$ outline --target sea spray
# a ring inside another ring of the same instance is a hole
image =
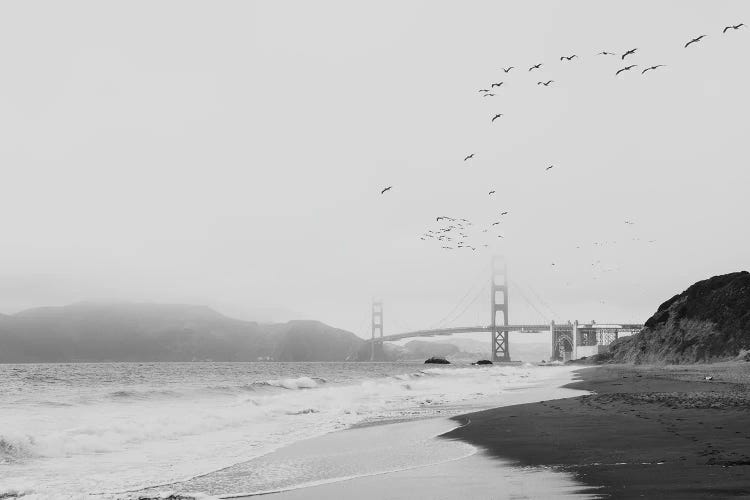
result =
[[[425,369],[422,364],[352,363],[179,363],[169,364],[60,365],[0,367],[7,372],[0,382],[0,492],[7,491],[6,482],[19,479],[36,492],[52,491],[68,494],[121,491],[186,479],[252,459],[299,440],[364,423],[448,415],[495,405],[512,390],[552,374],[543,368],[498,366],[482,367],[457,366]]]

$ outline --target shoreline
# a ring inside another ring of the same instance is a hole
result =
[[[440,459],[436,456],[392,467],[346,476],[338,476],[277,490],[242,494],[220,495],[221,498],[251,498],[255,496],[271,496],[276,499],[319,498],[347,498],[358,495],[361,499],[390,498],[465,498],[463,491],[457,490],[455,484],[472,491],[471,499],[491,491],[514,491],[521,496],[525,490],[535,490],[539,498],[593,498],[587,487],[573,480],[571,474],[547,470],[519,469],[486,454],[479,446],[458,441],[454,444],[469,446],[464,452]],[[457,430],[466,423],[459,420],[462,415],[411,419],[404,422],[373,422],[291,445],[280,451],[280,455],[293,456],[297,461],[300,456],[312,453],[324,460],[339,454],[363,455],[369,453],[369,444],[359,448],[352,446],[351,440],[359,441],[366,432],[379,434],[380,444],[390,461],[402,444],[396,436],[409,426],[416,432],[426,426],[449,426],[446,430],[425,435],[415,449],[422,454],[424,448],[450,442],[439,437]],[[560,371],[562,380],[546,379],[521,390],[510,388],[504,395],[506,405],[494,408],[500,408],[552,398],[556,399],[571,397],[581,393],[566,387],[573,378],[573,368]]]
[[[654,366],[607,365],[580,368],[576,373],[579,379],[564,387],[591,391],[590,395],[504,407],[452,417],[469,424],[442,435],[445,439],[458,440],[478,446],[490,455],[518,466],[544,467],[569,473],[607,498],[630,498],[651,497],[683,499],[750,495],[750,429],[747,424],[750,413],[750,363],[719,363],[714,365]]]

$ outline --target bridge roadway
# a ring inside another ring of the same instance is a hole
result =
[[[470,327],[457,327],[449,328],[420,330],[397,334],[393,334],[375,338],[368,341],[382,342],[397,341],[405,338],[443,336],[465,333],[492,332],[492,326],[472,326]],[[497,331],[516,332],[525,332],[548,331],[553,327],[557,330],[573,329],[573,324],[566,323],[554,324],[548,324],[504,325],[496,325]],[[638,324],[603,323],[592,325],[578,325],[578,329],[587,328],[592,328],[600,330],[640,330],[644,325]]]

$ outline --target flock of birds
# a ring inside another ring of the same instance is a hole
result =
[[[435,217],[434,226],[419,236],[422,241],[430,240],[439,243],[442,249],[449,250],[465,249],[475,251],[480,247],[489,247],[488,243],[476,243],[476,237],[480,235],[490,236],[494,238],[503,238],[503,235],[493,232],[501,225],[502,217],[508,215],[509,211],[502,211],[496,216],[494,221],[488,224],[480,224],[464,218],[444,216]],[[630,62],[639,49],[632,48],[620,54],[607,51],[601,51],[595,56],[618,57],[624,66],[615,71],[615,78],[640,66],[626,63],[626,59]],[[478,89],[479,94],[484,98],[496,96],[494,88],[500,89],[505,83],[504,81],[490,83],[489,88]],[[684,45],[684,50],[703,42],[708,35],[703,34],[687,41]],[[646,66],[641,70],[641,75],[666,67],[665,63]],[[744,22],[724,27],[722,34],[745,27]],[[576,54],[560,56],[559,61],[563,63],[568,63],[580,57]],[[537,71],[543,67],[544,63],[537,63],[528,67],[527,72]],[[548,87],[553,84],[554,80],[550,79],[545,81],[537,81],[538,86]],[[504,113],[495,113],[491,118],[491,124],[503,117]],[[516,68],[513,66],[501,67],[504,74],[509,74]],[[464,157],[463,162],[469,162],[475,158],[475,153],[470,153]],[[381,196],[392,190],[394,186],[387,186],[381,190]],[[489,196],[495,195],[495,189],[487,191]],[[547,172],[556,166],[550,165],[543,170]],[[626,220],[624,224],[633,225],[634,221]],[[648,240],[650,244],[656,240]]]
[[[486,248],[490,245],[486,243],[480,245],[473,242],[478,233],[489,233],[492,229],[501,224],[501,220],[494,221],[486,225],[480,225],[464,218],[457,218],[446,216],[440,216],[435,219],[436,227],[428,230],[419,237],[423,241],[430,239],[441,243],[442,248],[448,250],[460,249],[464,248],[476,251],[479,246]],[[503,211],[498,214],[498,218],[508,215],[509,211]],[[504,238],[499,233],[492,236],[499,238]],[[496,192],[493,190],[488,193],[491,195]]]

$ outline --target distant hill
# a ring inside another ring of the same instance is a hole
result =
[[[376,346],[376,349],[381,349],[377,355],[378,359],[382,359],[388,361],[422,361],[432,356],[443,357],[451,356],[454,357],[467,355],[456,346],[450,343],[441,343],[432,341],[416,340],[412,340],[403,345],[394,344],[389,342]],[[366,343],[360,347],[355,360],[364,361],[370,361],[371,347],[369,343]]]
[[[712,361],[737,357],[742,349],[750,349],[750,273],[743,271],[710,278],[696,283],[680,294],[676,295],[661,305],[656,312],[645,324],[645,328],[638,334],[618,340],[611,345],[612,361],[627,363],[665,363],[674,364]]]
[[[431,357],[443,357],[453,361],[473,362],[482,359],[491,359],[489,332],[484,336],[478,336],[477,339],[451,338],[440,341],[422,340],[412,340],[407,342],[402,346],[391,344],[385,344],[384,358],[391,361],[417,360],[422,361]],[[549,342],[515,343],[511,339],[511,358],[515,361],[537,361],[548,359],[550,349]],[[370,345],[366,345],[359,351],[359,360],[370,360]],[[477,340],[481,338],[485,340]]]
[[[433,357],[439,357],[444,358],[458,354],[460,350],[458,346],[448,343],[442,343],[420,340],[411,340],[404,345],[405,350],[413,357],[419,359]]]
[[[131,303],[79,303],[62,307],[48,307],[31,309],[12,315],[0,316],[0,363],[44,362],[155,361],[185,361],[202,360],[225,361],[254,361],[260,359],[284,361],[341,361],[351,358],[364,342],[353,334],[315,321],[293,321],[281,324],[263,324],[232,319],[204,306]]]
[[[355,360],[357,352],[366,343],[351,332],[334,328],[317,321],[295,320],[286,323],[269,325],[273,347],[273,359],[279,361],[342,361]]]

